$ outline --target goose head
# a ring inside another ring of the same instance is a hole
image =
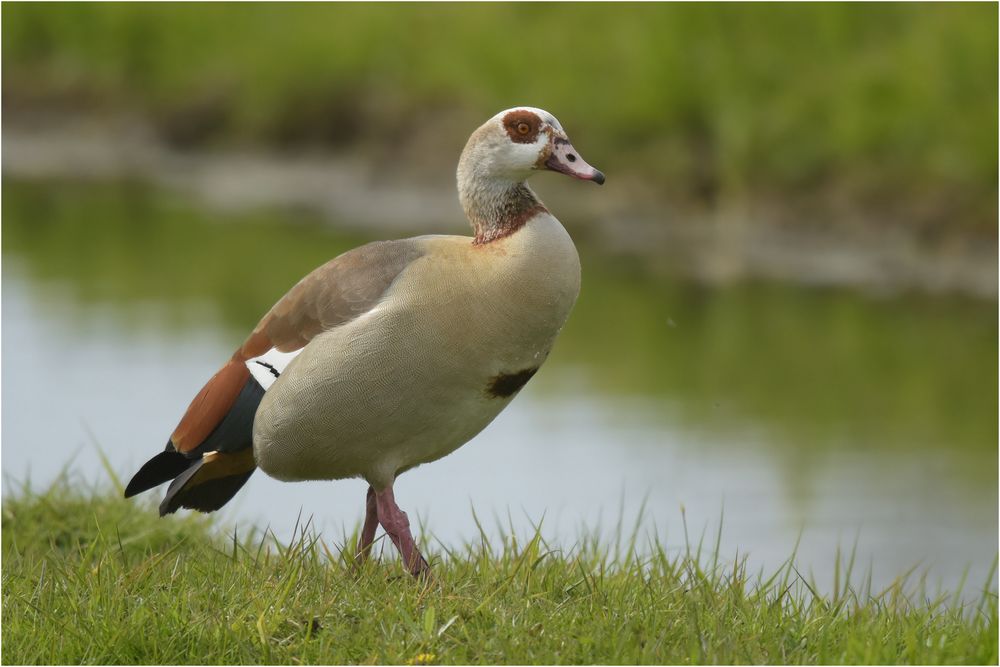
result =
[[[463,170],[473,172],[480,178],[509,182],[522,182],[538,170],[551,170],[577,178],[603,184],[605,180],[604,174],[587,163],[574,148],[558,120],[549,112],[533,107],[516,107],[499,112],[472,134],[463,152],[459,168],[460,181]]]

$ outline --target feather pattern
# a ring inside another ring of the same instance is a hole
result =
[[[170,440],[176,450],[183,453],[192,451],[199,447],[229,412],[250,375],[250,371],[235,354],[206,384],[192,401],[177,427],[171,435]]]
[[[210,379],[191,403],[171,437],[171,441],[177,451],[186,453],[198,449],[229,412],[251,374],[250,360],[267,355],[271,349],[288,354],[300,350],[319,333],[345,323],[368,311],[375,305],[402,270],[422,254],[422,246],[410,240],[370,243],[345,253],[324,264],[306,276],[275,304],[229,361]],[[260,382],[265,389],[274,381]],[[264,376],[257,372],[258,381]]]

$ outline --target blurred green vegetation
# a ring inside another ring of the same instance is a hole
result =
[[[557,114],[591,160],[612,174],[635,176],[662,200],[681,206],[717,206],[765,198],[815,218],[826,208],[865,214],[863,222],[900,221],[918,228],[995,234],[997,210],[998,10],[992,3],[666,5],[654,4],[170,4],[14,4],[3,6],[3,86],[5,111],[21,108],[135,112],[152,119],[167,140],[188,147],[237,143],[300,147],[398,146],[416,141],[461,139],[490,113],[517,104],[541,105]],[[455,160],[447,151],[425,151],[426,159]]]
[[[545,369],[532,385],[544,392],[562,393],[561,381],[608,400],[639,399],[688,432],[730,436],[741,443],[751,436],[778,447],[798,472],[824,463],[815,451],[876,450],[907,457],[918,451],[947,450],[955,472],[977,489],[997,482],[997,304],[971,299],[918,296],[878,298],[846,290],[817,290],[762,283],[713,288],[650,276],[634,264],[616,264],[582,243],[585,285],[577,305]],[[191,304],[207,304],[235,346],[272,303],[310,269],[364,240],[300,216],[293,225],[287,213],[221,214],[208,212],[160,191],[129,183],[97,185],[7,182],[3,184],[4,265],[27,275],[37,303],[110,305],[123,333],[150,326],[179,330],[205,326],[205,311]],[[163,307],[166,316],[147,323],[149,303]]]

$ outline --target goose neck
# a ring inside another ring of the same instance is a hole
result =
[[[545,207],[524,181],[508,180],[491,177],[473,172],[470,176],[459,171],[459,197],[465,213],[475,232],[474,243],[478,245],[490,242],[513,234],[526,224],[535,215],[546,211]]]

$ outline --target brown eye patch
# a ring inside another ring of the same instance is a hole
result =
[[[503,124],[511,140],[518,143],[531,143],[536,142],[541,124],[540,118],[534,112],[523,110],[516,110],[510,112],[503,117]]]

